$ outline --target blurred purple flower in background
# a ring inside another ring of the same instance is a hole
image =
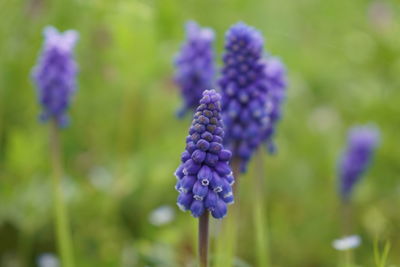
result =
[[[286,96],[287,79],[285,66],[283,64],[278,58],[273,57],[269,57],[265,59],[265,71],[267,87],[268,91],[267,96],[267,110],[269,119],[267,128],[263,133],[262,139],[265,142],[270,153],[274,153],[276,149],[273,139],[276,130],[276,126],[277,122],[281,119],[282,113],[282,103]]]
[[[389,1],[374,0],[374,1],[369,2],[368,8],[367,11],[368,18],[371,25],[376,30],[381,33],[388,31],[393,28],[395,21],[394,12],[395,8],[391,5]]]
[[[223,148],[222,141],[223,143],[224,133],[220,113],[221,109],[220,100],[220,95],[214,90],[206,90],[194,115],[194,119],[189,130],[189,134],[186,140],[186,148],[181,157],[181,164],[175,172],[177,179],[176,189],[180,192],[177,202],[178,205],[183,211],[190,210],[194,217],[200,217],[206,210],[210,211],[213,217],[219,219],[224,217],[227,212],[227,205],[233,203],[233,198],[232,187],[234,180],[229,163],[231,156],[231,152]]]
[[[225,53],[223,57],[224,65],[222,71],[222,76],[219,82],[222,93],[222,105],[226,135],[225,143],[233,151],[233,157],[240,160],[240,167],[243,173],[246,169],[247,164],[253,154],[262,141],[263,133],[266,131],[268,123],[268,117],[266,104],[267,100],[268,84],[266,78],[267,71],[264,60],[262,59],[263,51],[263,38],[259,32],[243,23],[237,23],[230,28],[226,34]]]
[[[41,55],[36,66],[33,68],[33,78],[36,84],[38,97],[38,102],[42,105],[43,111],[40,116],[42,121],[46,121],[50,119],[55,119],[59,126],[65,126],[68,122],[68,117],[66,113],[73,95],[76,89],[76,81],[77,67],[73,53],[74,47],[78,39],[78,33],[73,30],[69,30],[62,33],[58,32],[56,28],[52,27],[45,27],[44,32],[45,40]]]
[[[188,110],[195,110],[202,96],[202,92],[207,89],[211,89],[212,87],[215,69],[214,66],[214,54],[213,50],[214,34],[213,30],[209,28],[202,28],[196,23],[190,20],[186,25],[186,40],[176,58],[175,63],[176,68],[175,81],[180,88],[184,103],[182,107],[178,112],[178,116],[182,118]]]
[[[359,180],[370,164],[376,147],[378,146],[379,140],[379,133],[378,129],[372,126],[357,126],[350,129],[348,136],[347,147],[340,160],[339,165],[340,190],[342,198],[345,200],[349,199],[354,186]]]

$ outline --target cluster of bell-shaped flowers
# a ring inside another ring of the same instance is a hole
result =
[[[212,88],[212,85],[215,73],[213,44],[214,40],[214,33],[212,29],[208,28],[202,28],[196,23],[190,20],[186,25],[186,39],[181,48],[175,60],[175,83],[179,86],[183,100],[183,104],[181,108],[178,112],[178,116],[181,117],[189,110],[194,112],[202,96],[203,91],[208,88]]]
[[[223,117],[226,135],[225,142],[228,148],[232,150],[233,157],[240,160],[240,167],[242,172],[246,170],[247,164],[256,150],[262,142],[264,133],[268,127],[267,97],[268,91],[265,62],[262,57],[263,55],[263,39],[261,34],[257,30],[242,23],[237,23],[230,28],[226,35],[225,52],[223,56],[224,65],[222,71],[222,76],[219,81],[219,85],[222,93],[222,103]]]
[[[234,178],[229,163],[232,155],[231,152],[223,147],[224,132],[220,114],[221,110],[220,95],[214,90],[207,90],[203,92],[200,104],[196,110],[186,141],[186,148],[181,157],[181,163],[174,174],[177,178],[176,188],[179,193],[177,204],[183,211],[190,210],[194,217],[200,217],[206,210],[210,211],[213,217],[219,219],[223,218],[227,213],[227,205],[232,204],[234,200],[233,195],[232,186],[234,182]]]
[[[366,126],[358,126],[351,128],[348,134],[348,139],[346,148],[339,161],[339,177],[340,191],[342,199],[346,200],[351,196],[354,186],[360,179],[369,166],[373,157],[375,150],[379,143],[379,130],[373,126],[368,125]]]
[[[72,96],[76,90],[76,83],[77,65],[74,59],[74,48],[78,38],[78,33],[73,30],[69,30],[62,33],[58,32],[54,27],[46,27],[44,31],[45,40],[42,52],[37,64],[33,70],[33,77],[37,88],[38,100],[43,110],[40,117],[43,122],[53,118],[61,126],[65,126],[68,122],[68,117],[66,113],[71,101]]]
[[[286,69],[284,65],[281,60],[275,57],[268,57],[264,59],[265,63],[265,67],[264,71],[266,76],[266,85],[268,89],[267,98],[268,125],[264,132],[262,137],[263,141],[267,146],[270,153],[274,153],[276,150],[276,146],[273,138],[276,131],[276,127],[278,122],[282,116],[282,104],[286,96],[287,80],[286,73]]]

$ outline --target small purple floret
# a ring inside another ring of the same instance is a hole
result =
[[[349,131],[347,145],[346,149],[341,158],[339,164],[340,192],[343,199],[345,200],[349,198],[353,189],[355,184],[359,181],[363,174],[367,169],[371,162],[375,150],[379,142],[379,132],[377,128],[370,126],[357,126],[359,127],[354,127]]]
[[[199,102],[202,97],[202,93],[205,89],[212,88],[215,69],[214,64],[214,54],[213,50],[214,32],[211,28],[202,28],[196,23],[190,20],[186,25],[186,40],[181,49],[175,61],[176,70],[175,77],[175,82],[180,88],[184,103],[178,114],[179,117],[183,117],[188,110],[195,110]],[[203,102],[210,101],[209,99],[204,99]]]
[[[44,32],[45,40],[41,55],[36,66],[33,68],[33,78],[36,84],[38,97],[38,101],[43,109],[40,117],[42,121],[46,121],[50,119],[56,120],[59,126],[65,126],[68,122],[68,117],[66,113],[73,95],[76,90],[76,82],[77,66],[74,57],[74,47],[78,39],[78,33],[73,30],[69,30],[62,33],[58,32],[54,27],[45,27]]]
[[[203,92],[203,98],[198,102],[202,103],[197,109],[193,119],[191,130],[199,124],[205,127],[198,131],[194,131],[186,140],[186,149],[181,158],[181,164],[176,171],[177,181],[176,188],[180,193],[177,203],[182,210],[190,210],[193,216],[197,218],[203,214],[206,210],[210,211],[213,217],[219,219],[223,218],[227,212],[227,205],[233,203],[233,198],[232,187],[234,180],[229,163],[231,156],[231,152],[223,148],[222,141],[223,131],[220,113],[221,109],[220,96],[215,90],[207,90]],[[195,149],[191,149],[194,145]]]
[[[213,208],[211,212],[212,216],[216,218],[220,218],[224,217],[227,212],[227,203],[226,203],[220,198],[219,198],[216,203],[215,207]]]

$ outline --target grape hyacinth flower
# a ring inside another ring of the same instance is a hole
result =
[[[37,64],[33,70],[33,78],[36,83],[38,97],[38,101],[41,105],[43,109],[40,118],[43,122],[53,118],[57,122],[59,126],[64,126],[69,122],[66,113],[72,97],[76,89],[76,83],[77,65],[74,59],[74,47],[78,39],[78,33],[73,30],[68,30],[63,33],[59,32],[53,27],[46,27],[44,30],[45,41],[42,52]]]
[[[212,88],[213,79],[215,70],[214,65],[214,54],[213,50],[214,34],[213,30],[210,28],[202,28],[196,23],[192,21],[186,22],[186,40],[176,58],[175,63],[176,68],[175,81],[180,88],[184,103],[182,107],[178,112],[178,116],[182,118],[188,110],[195,110],[202,96],[202,92],[207,88]]]
[[[227,205],[232,204],[234,199],[233,198],[232,187],[234,180],[229,163],[231,156],[231,152],[222,146],[224,134],[220,113],[221,109],[220,96],[215,90],[207,90],[203,92],[200,104],[196,110],[192,124],[189,130],[189,134],[186,140],[186,148],[181,157],[181,164],[177,169],[175,174],[178,180],[175,188],[180,192],[177,202],[177,204],[182,211],[190,210],[192,215],[197,218],[207,211],[210,211],[213,217],[217,219],[223,218],[227,213]]]
[[[349,131],[347,147],[340,160],[339,166],[340,192],[343,200],[348,200],[355,185],[359,180],[370,164],[376,147],[377,147],[379,140],[379,130],[370,126],[357,126],[359,127],[354,127]]]
[[[269,153],[275,153],[276,149],[273,139],[276,130],[276,126],[277,122],[281,119],[282,113],[281,107],[282,103],[286,96],[287,79],[285,66],[283,64],[278,58],[272,57],[268,57],[265,61],[265,67],[264,72],[265,72],[268,91],[267,100],[267,110],[269,119],[267,128],[263,133],[262,139],[266,143]]]
[[[226,35],[225,53],[223,57],[224,65],[219,83],[222,93],[222,106],[226,135],[225,144],[232,150],[234,158],[239,159],[241,172],[245,171],[248,162],[255,151],[262,141],[262,134],[266,129],[268,121],[268,116],[266,106],[267,86],[265,71],[265,64],[262,59],[263,49],[263,39],[261,35],[257,30],[242,23],[237,23],[229,29]]]
[[[354,266],[352,254],[352,250],[361,244],[360,236],[352,234],[352,210],[350,198],[355,185],[360,179],[369,166],[371,162],[374,152],[379,142],[379,132],[377,128],[367,125],[365,126],[358,126],[351,128],[348,134],[347,146],[339,161],[339,177],[341,204],[342,237],[333,241],[332,245],[335,249],[343,251],[342,256],[343,266]]]
[[[34,67],[32,75],[37,87],[38,100],[41,105],[43,110],[40,117],[42,121],[50,121],[49,133],[50,132],[49,144],[51,152],[52,169],[53,169],[52,181],[53,197],[52,202],[54,207],[55,231],[57,236],[58,250],[61,260],[60,265],[67,267],[74,267],[74,260],[72,240],[69,227],[69,220],[63,193],[62,182],[63,177],[62,156],[62,149],[60,137],[60,126],[65,126],[68,119],[66,113],[70,103],[72,96],[76,89],[76,80],[77,66],[73,56],[73,50],[78,38],[78,32],[71,30],[62,33],[58,32],[54,27],[45,27],[44,32],[45,40],[41,55],[36,66]]]

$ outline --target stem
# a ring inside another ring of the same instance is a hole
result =
[[[54,119],[51,123],[50,136],[51,155],[52,161],[53,172],[52,179],[54,208],[56,227],[56,233],[57,237],[58,249],[61,257],[62,267],[73,267],[74,265],[72,246],[72,243],[69,229],[68,220],[66,209],[63,196],[62,186],[61,182],[63,173],[61,155],[59,131],[57,123]]]
[[[264,198],[264,187],[266,174],[265,169],[263,157],[263,151],[260,149],[257,153],[255,161],[255,165],[256,169],[255,176],[253,180],[254,189],[254,214],[253,212],[254,220],[253,219],[255,232],[254,230],[256,242],[256,250],[257,256],[258,266],[269,266],[269,246],[268,223],[264,210],[265,201]]]
[[[217,245],[216,246],[215,261],[213,262],[213,266],[221,266],[228,267],[233,266],[234,262],[235,252],[237,250],[238,242],[238,237],[240,220],[239,215],[239,206],[237,190],[239,181],[240,171],[240,161],[238,158],[234,157],[231,162],[231,165],[235,182],[233,186],[233,190],[235,201],[235,203],[230,210],[229,215],[226,219],[223,220],[223,226],[221,230],[221,234],[216,241]]]
[[[235,202],[237,202],[237,188],[239,187],[239,183],[240,171],[240,159],[236,157],[232,159],[232,170],[235,181],[235,182],[233,185],[233,191],[235,199]]]
[[[344,237],[349,236],[352,232],[352,209],[351,204],[349,199],[344,199],[341,204],[342,220],[342,236]],[[347,267],[351,267],[354,266],[353,250],[352,249],[348,249],[343,251],[342,256],[343,266]]]
[[[28,266],[28,263],[30,258],[32,254],[33,242],[32,234],[30,229],[28,229],[24,231],[20,231],[19,236],[19,256],[21,261],[21,265],[19,266]]]
[[[341,215],[342,221],[342,235],[345,236],[351,234],[352,230],[352,209],[350,201],[351,200],[345,199],[341,201],[341,207],[342,217]]]
[[[199,255],[199,266],[202,267],[208,267],[208,252],[209,240],[208,242],[209,236],[209,213],[210,212],[206,211],[200,216],[199,221],[199,229],[198,227],[199,232],[198,241],[199,241],[198,245]]]

